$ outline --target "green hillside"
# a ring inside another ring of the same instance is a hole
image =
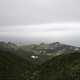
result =
[[[33,74],[35,70],[35,66],[29,59],[27,60],[28,59],[23,59],[23,58],[17,55],[13,54],[14,51],[10,52],[11,51],[1,51],[0,49],[0,80],[29,80],[33,79],[34,80],[35,76]]]
[[[52,57],[50,57],[46,54],[43,55],[42,53],[38,54],[37,53],[39,49],[39,46],[34,47],[33,45],[24,47],[20,47],[16,45],[11,43],[7,43],[1,42],[0,45],[0,80],[80,80],[80,51],[76,51],[72,53],[64,54],[54,56],[50,55]],[[38,56],[37,60],[36,58],[32,58],[31,56],[36,56],[36,55]],[[41,47],[43,45],[42,43]],[[40,50],[42,50],[41,48]]]
[[[61,55],[53,58],[53,59],[48,61],[41,65],[40,75],[40,79],[43,80],[80,80],[80,53],[79,52],[75,52],[75,53],[65,55]]]

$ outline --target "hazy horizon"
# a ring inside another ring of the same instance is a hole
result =
[[[80,6],[79,4],[80,2],[79,0],[46,0],[6,0],[2,1],[2,0],[0,2],[0,41],[9,41],[19,43],[19,42],[24,43],[37,43],[44,42],[48,43],[53,42],[60,42],[72,45],[79,46],[80,46],[80,8],[79,10]]]

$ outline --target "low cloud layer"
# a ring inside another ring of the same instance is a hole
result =
[[[63,23],[59,22],[61,23],[50,23],[46,24],[34,25],[27,25],[23,26],[25,25],[17,26],[5,26],[7,27],[3,26],[5,27],[0,27],[0,32],[21,32],[23,33],[28,32],[26,33],[31,32],[39,32],[46,31],[44,32],[53,31],[66,31],[64,30],[69,31],[76,31],[80,30],[80,23],[78,22],[61,22]]]
[[[51,42],[58,41],[71,44],[74,45],[80,46],[80,0],[0,0],[0,41],[3,40],[3,41],[24,42],[30,43],[33,42]]]
[[[80,37],[79,39],[80,35],[80,23],[74,23],[67,22],[63,23],[52,23],[48,24],[34,25],[19,26],[14,26],[10,27],[12,26],[2,27],[0,29],[0,38],[1,38],[0,40],[4,40],[5,42],[7,40],[15,42],[17,41],[20,42],[18,41],[23,42],[29,42],[29,41],[34,43],[34,42],[38,43],[36,42],[53,42],[58,41],[74,45],[80,46]]]

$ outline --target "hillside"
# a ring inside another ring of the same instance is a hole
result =
[[[80,48],[76,47],[63,44],[59,43],[45,44],[35,45],[31,45],[17,46],[16,44],[10,43],[0,42],[0,80],[80,80]],[[57,50],[59,53],[60,49],[63,53],[63,49],[65,48],[65,53],[63,54],[60,53],[59,55],[53,55]],[[52,55],[47,55],[47,54],[51,54]],[[50,51],[50,53],[47,52]]]
[[[40,79],[43,80],[80,80],[80,52],[74,52],[74,53],[63,55],[57,56],[50,60],[41,65],[40,74]]]
[[[28,54],[26,54],[27,51],[29,54],[30,57],[31,56],[35,56],[36,57],[38,62],[41,64],[47,61],[48,60],[52,59],[54,57],[59,55],[72,53],[76,51],[79,51],[80,53],[80,47],[78,47],[70,45],[64,44],[59,42],[56,42],[47,44],[43,43],[39,44],[35,45],[37,44],[27,45],[20,46],[20,51],[21,49],[25,52],[24,54],[25,56],[28,55]],[[32,53],[32,54],[31,55],[31,53]]]
[[[32,60],[28,58],[27,60],[27,58],[25,59],[17,54],[19,52],[14,50],[15,49],[10,48],[6,49],[8,47],[6,47],[2,49],[0,47],[0,80],[32,80],[30,79],[35,80],[36,75],[35,77],[34,72],[35,71],[36,73],[35,69],[37,68],[35,64],[33,64]]]

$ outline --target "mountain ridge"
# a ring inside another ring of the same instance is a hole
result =
[[[49,45],[51,49],[52,48],[55,46],[55,48],[57,48],[61,47],[60,50],[61,50],[66,47],[68,47],[74,49],[78,47],[75,47],[67,45],[63,46],[65,45],[61,43],[52,43],[47,45],[45,44],[36,45],[22,46],[17,46],[15,43],[15,45],[12,43],[7,43],[1,42],[0,47],[0,79],[3,80],[80,80],[80,50],[75,50],[68,53],[66,52],[68,49],[66,50],[64,54],[56,55],[57,56],[51,55],[45,55],[48,54],[43,52],[45,51],[44,50],[46,50],[46,52],[49,47],[48,48]],[[39,52],[39,50],[43,50],[42,51]],[[50,53],[53,54],[55,53]]]

